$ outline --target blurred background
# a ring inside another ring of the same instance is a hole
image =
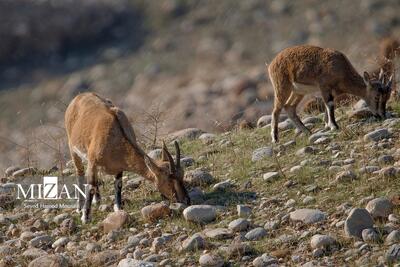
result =
[[[358,71],[376,69],[380,39],[389,36],[400,37],[400,0],[341,0],[329,1],[307,0],[300,1],[278,0],[204,0],[200,1],[164,0],[160,1],[128,0],[1,0],[0,7],[0,170],[10,165],[50,167],[69,157],[64,128],[64,112],[71,99],[80,92],[94,91],[110,99],[124,110],[132,122],[141,142],[148,143],[155,134],[161,137],[167,133],[184,128],[195,127],[212,132],[226,131],[243,119],[253,124],[261,115],[270,113],[273,102],[273,91],[265,73],[265,65],[281,50],[289,46],[308,43],[340,50],[347,55]]]

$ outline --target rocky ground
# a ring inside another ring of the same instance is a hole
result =
[[[324,266],[392,266],[400,263],[400,148],[397,141],[400,134],[400,106],[392,102],[390,119],[375,122],[364,109],[352,110],[342,108],[336,111],[341,130],[337,132],[324,131],[321,113],[302,117],[313,133],[310,137],[297,136],[291,123],[282,115],[280,145],[271,146],[269,134],[269,116],[261,117],[256,129],[239,129],[216,135],[192,128],[171,134],[170,139],[179,139],[185,156],[181,162],[186,166],[185,179],[193,204],[188,207],[175,203],[164,203],[152,185],[132,173],[125,173],[123,195],[124,211],[112,212],[113,189],[112,177],[102,176],[105,185],[101,187],[103,202],[93,212],[93,221],[85,226],[80,223],[79,216],[73,210],[45,209],[22,209],[7,193],[16,177],[42,170],[10,168],[1,180],[0,245],[1,266],[101,266]],[[64,170],[49,170],[56,175],[73,173],[69,163]],[[161,154],[159,149],[148,153],[155,158]]]

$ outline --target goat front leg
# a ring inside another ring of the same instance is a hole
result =
[[[340,128],[339,127],[336,122],[334,112],[334,98],[331,92],[326,92],[328,93],[323,92],[322,95],[324,102],[326,110],[325,117],[325,128],[328,129],[333,130],[337,130]]]
[[[91,206],[93,198],[96,192],[97,186],[96,172],[96,168],[95,164],[89,161],[88,163],[87,172],[87,178],[88,184],[85,189],[85,192],[86,198],[82,214],[81,220],[83,224],[90,222],[91,218]]]
[[[115,198],[114,211],[116,211],[121,210],[122,204],[122,172],[121,172],[116,175],[114,183],[115,194]]]

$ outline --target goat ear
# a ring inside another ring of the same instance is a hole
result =
[[[176,171],[176,167],[174,161],[165,144],[165,142],[163,142],[162,157],[163,161],[165,161],[169,162],[169,165],[171,174],[174,174]]]
[[[155,175],[156,178],[156,180],[160,172],[160,170],[156,163],[149,157],[147,156],[145,156],[144,159],[146,167]]]
[[[368,72],[364,71],[363,75],[363,79],[365,83],[365,84],[369,84],[370,82],[370,74],[369,76]]]

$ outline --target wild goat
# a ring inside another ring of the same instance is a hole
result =
[[[310,134],[310,130],[303,124],[297,115],[296,108],[305,95],[320,91],[326,108],[325,117],[325,127],[334,130],[339,128],[335,120],[334,113],[334,97],[346,93],[357,96],[365,100],[373,113],[379,117],[384,118],[386,111],[386,103],[390,96],[390,92],[392,77],[388,78],[386,85],[380,80],[371,79],[366,71],[362,78],[357,72],[344,54],[338,51],[307,45],[301,45],[288,48],[280,52],[272,61],[268,67],[269,76],[273,86],[275,95],[273,113],[272,111],[271,132],[272,142],[278,142],[278,119],[282,108],[285,108],[288,116],[298,129],[303,133]]]
[[[135,172],[154,183],[163,196],[170,200],[190,204],[190,199],[184,186],[183,179],[184,172],[180,164],[180,147],[175,141],[176,155],[176,164],[164,143],[162,151],[162,162],[154,162],[137,144],[133,129],[123,111],[113,105],[112,102],[93,93],[84,93],[75,97],[68,106],[65,115],[65,124],[68,137],[68,142],[71,156],[76,169],[79,185],[83,187],[84,168],[82,160],[87,160],[87,175],[86,199],[84,203],[82,198],[78,200],[78,210],[82,209],[83,204],[82,223],[90,221],[90,217],[92,198],[96,202],[100,200],[97,178],[97,172],[101,167],[106,174],[115,175],[114,185],[115,189],[115,210],[121,209],[122,171],[130,171]]]
[[[384,81],[390,78],[389,77],[393,76],[392,81],[391,91],[394,96],[398,98],[400,94],[396,90],[396,77],[395,60],[400,54],[400,42],[392,37],[388,37],[383,39],[380,43],[380,54],[378,60],[378,68],[371,72],[371,76],[377,80],[380,75]]]

